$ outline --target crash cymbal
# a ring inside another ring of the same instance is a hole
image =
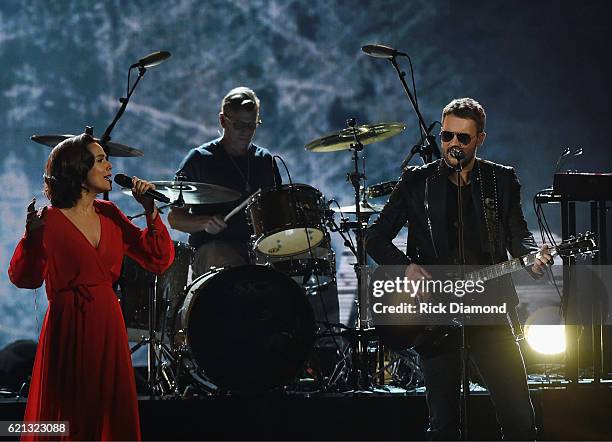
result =
[[[305,146],[306,150],[314,152],[331,152],[341,150],[348,150],[354,141],[353,132],[352,128],[346,128],[337,133],[329,134],[312,141]],[[362,144],[365,145],[384,140],[398,134],[404,130],[406,126],[402,123],[394,122],[396,123],[382,123],[356,126],[357,137]]]
[[[144,155],[143,151],[139,149],[115,142],[110,141],[106,143],[105,150],[108,156],[119,157],[139,157]],[[67,134],[50,134],[48,135],[32,135],[31,140],[37,143],[51,147],[54,147],[62,141],[75,135]],[[99,139],[95,138],[94,140],[99,143]]]
[[[375,204],[361,201],[360,204],[360,213],[365,215],[366,214],[370,215],[381,212],[384,206],[379,204]],[[344,214],[356,214],[356,205],[349,205],[340,207],[340,211]]]
[[[222,186],[198,182],[176,181],[151,181],[156,186],[155,190],[163,194],[174,201],[178,198],[179,194],[180,185],[182,185],[184,202],[188,205],[195,205],[219,203],[228,202],[236,200],[241,196],[240,192]],[[122,192],[131,195],[131,189],[123,189]]]

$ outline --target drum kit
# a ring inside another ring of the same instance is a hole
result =
[[[319,153],[347,150],[353,153],[354,170],[346,175],[354,188],[354,204],[340,207],[341,223],[337,224],[329,204],[319,190],[306,184],[287,184],[259,190],[248,199],[244,209],[253,232],[250,248],[251,264],[237,267],[214,268],[190,282],[190,266],[194,257],[194,249],[187,244],[175,242],[175,260],[169,269],[159,276],[144,270],[129,257],[125,258],[119,285],[122,308],[130,339],[138,342],[133,351],[149,343],[148,378],[150,394],[183,396],[193,392],[200,394],[259,391],[287,388],[303,373],[317,339],[323,336],[332,337],[339,361],[322,384],[324,391],[339,391],[338,380],[343,378],[343,387],[352,390],[368,390],[376,380],[372,370],[372,342],[376,340],[366,319],[365,301],[361,299],[361,270],[366,264],[364,234],[370,218],[382,210],[382,205],[371,203],[365,195],[385,196],[390,193],[393,185],[378,185],[366,190],[362,183],[366,175],[359,170],[359,152],[368,144],[381,141],[398,134],[406,128],[401,122],[357,126],[352,118],[347,129],[316,139],[305,146],[307,151]],[[356,327],[315,320],[308,296],[336,283],[336,260],[330,233],[338,233],[358,260],[354,266],[358,282]],[[171,205],[195,205],[234,201],[240,196],[237,192],[217,185],[183,181],[153,181],[157,190],[172,201]],[[105,148],[109,156],[143,156],[142,150],[114,142],[107,142]],[[52,147],[72,135],[34,135],[31,140]]]

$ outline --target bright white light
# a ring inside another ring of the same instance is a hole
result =
[[[554,355],[564,352],[566,347],[565,334],[565,325],[530,325],[525,327],[525,335],[527,343],[537,352],[548,355]]]
[[[554,355],[564,352],[566,347],[565,334],[565,327],[558,307],[542,307],[531,314],[527,320],[525,326],[525,337],[528,344],[537,352],[548,355]]]

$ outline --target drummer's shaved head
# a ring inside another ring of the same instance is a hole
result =
[[[242,86],[231,89],[225,96],[222,101],[221,110],[222,113],[232,112],[236,112],[240,110],[251,111],[255,110],[259,114],[260,101],[254,91],[247,87]]]
[[[85,133],[66,139],[53,148],[46,163],[44,179],[44,193],[54,207],[61,208],[69,208],[74,206],[81,197],[81,193],[89,171],[94,166],[95,158],[86,146],[96,141],[91,135]]]

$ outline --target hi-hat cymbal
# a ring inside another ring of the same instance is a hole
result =
[[[384,207],[383,205],[360,201],[360,213],[364,215],[371,215],[376,213],[380,213]],[[356,214],[356,207],[353,203],[353,205],[343,206],[338,209],[344,214]]]
[[[108,156],[119,157],[137,157],[144,156],[144,152],[142,150],[112,141],[106,143],[105,150]],[[58,144],[66,139],[75,136],[68,134],[50,134],[46,135],[32,135],[31,140],[37,143],[51,147],[54,147]],[[94,140],[99,143],[99,139],[95,138]]]
[[[305,146],[306,150],[314,152],[331,152],[341,150],[348,150],[354,142],[353,129],[348,128],[336,133],[329,134],[312,141]],[[382,123],[356,126],[355,129],[359,141],[364,145],[384,140],[398,134],[404,130],[406,126],[402,123],[394,122],[396,123]]]
[[[241,196],[240,192],[222,186],[198,182],[176,181],[151,181],[156,186],[155,190],[165,195],[172,201],[176,201],[179,195],[180,186],[182,185],[183,197],[185,204],[190,205],[195,205],[219,203],[228,202],[236,200]],[[122,189],[123,192],[131,195],[131,189]]]

